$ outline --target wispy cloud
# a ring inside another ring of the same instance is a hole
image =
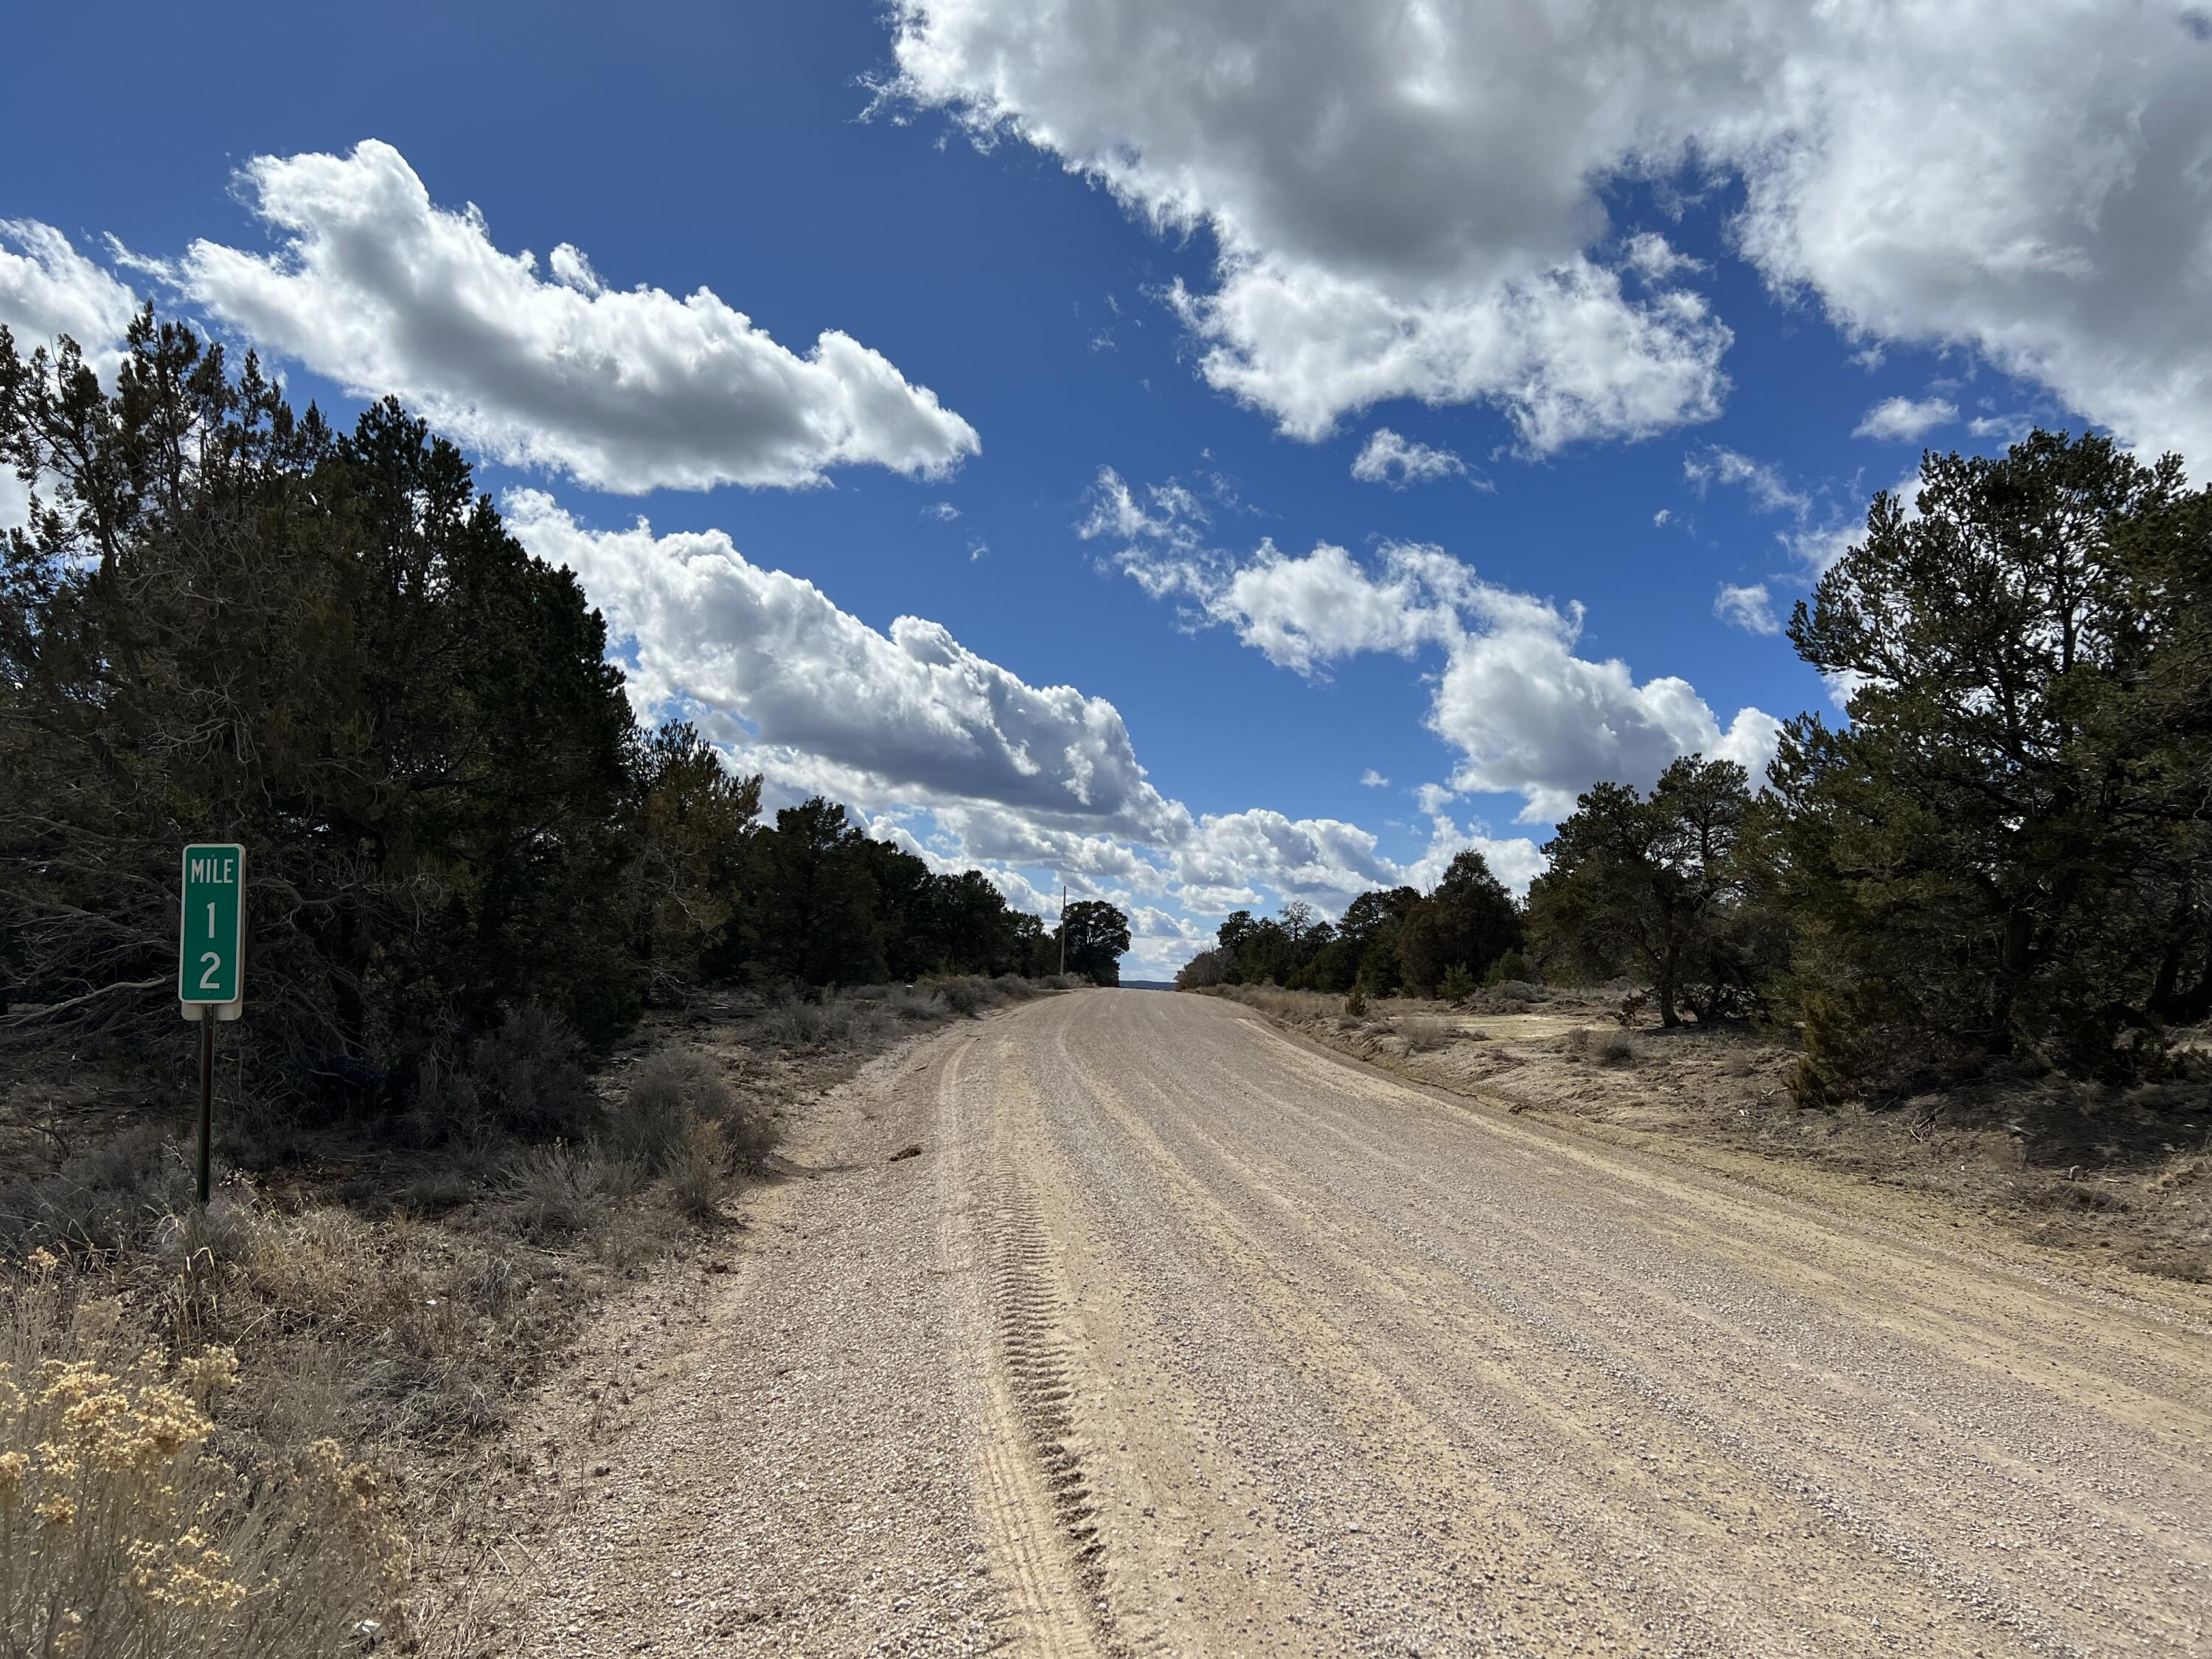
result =
[[[1405,438],[1386,426],[1376,428],[1352,463],[1351,476],[1359,482],[1382,483],[1395,489],[1452,477],[1466,477],[1480,489],[1494,490],[1490,481],[1471,474],[1467,463],[1454,452]]]
[[[1714,603],[1714,616],[1727,623],[1753,634],[1771,635],[1780,633],[1781,624],[1773,611],[1767,587],[1763,584],[1741,585],[1721,584]]]

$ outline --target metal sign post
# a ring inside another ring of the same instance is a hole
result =
[[[198,1202],[204,1208],[210,1198],[211,1119],[215,1026],[219,1021],[235,1020],[242,1014],[246,848],[237,843],[187,845],[182,854],[178,994],[184,1018],[198,1022],[200,1031],[199,1103],[197,1167]]]
[[[211,1103],[214,1063],[214,1033],[216,1021],[211,1006],[199,1011],[199,1089],[197,1153],[197,1203],[204,1209],[209,1201],[210,1188]]]

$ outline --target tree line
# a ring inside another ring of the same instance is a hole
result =
[[[1844,699],[1844,721],[1809,711],[1786,724],[1771,772],[1758,786],[1735,763],[1692,756],[1674,762],[1649,790],[1604,781],[1583,793],[1545,849],[1549,866],[1516,906],[1474,851],[1462,854],[1431,895],[1405,888],[1360,895],[1333,927],[1296,903],[1274,920],[1233,915],[1182,982],[1265,981],[1332,990],[1455,992],[1504,972],[1571,985],[1629,975],[1650,988],[1662,1024],[1763,1019],[1802,1042],[1799,1097],[1819,1104],[1969,1074],[1995,1061],[2118,1081],[2159,1075],[2177,1063],[2169,1031],[2212,1018],[2212,490],[2190,489],[2179,459],[2140,459],[2100,436],[2036,431],[1997,458],[1927,454],[1917,501],[1876,495],[1862,538],[1795,608],[1787,637]]]
[[[249,1019],[240,1030],[267,1090],[294,1100],[391,1105],[423,1067],[529,1004],[557,1012],[591,1051],[605,1053],[652,999],[713,981],[788,989],[940,974],[1044,975],[1060,967],[1060,939],[975,871],[951,875],[863,832],[838,805],[816,798],[761,820],[761,778],[735,776],[690,725],[640,729],[597,615],[570,573],[532,557],[511,537],[457,448],[387,400],[340,433],[313,407],[297,414],[251,355],[234,374],[221,349],[146,311],[135,321],[111,392],[70,342],[23,354],[0,328],[0,457],[33,491],[32,518],[0,547],[0,1010],[78,1040],[152,1044],[173,1036],[178,848],[186,841],[235,840],[249,846]],[[1109,904],[1068,907],[1066,969],[1112,984],[1127,921]]]

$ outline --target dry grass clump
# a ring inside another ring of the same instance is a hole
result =
[[[1410,1054],[1430,1052],[1445,1048],[1457,1036],[1457,1024],[1450,1018],[1431,1016],[1411,1016],[1403,1020],[1400,1030]]]
[[[958,1018],[975,1018],[993,1008],[1028,1000],[1047,990],[1072,988],[1088,982],[1071,975],[1052,975],[1035,981],[1015,975],[945,975],[925,978],[907,985],[867,986],[791,998],[770,1006],[752,1023],[757,1036],[789,1049],[878,1047],[892,1034],[892,1020],[927,1024]]]
[[[888,1032],[888,1016],[878,1004],[843,994],[826,991],[818,1000],[793,999],[772,1005],[752,1022],[752,1036],[775,1046],[796,1049],[867,1047],[883,1041]]]
[[[1562,1052],[1571,1059],[1587,1060],[1603,1066],[1620,1067],[1637,1066],[1644,1057],[1642,1048],[1631,1034],[1624,1030],[1595,1030],[1583,1026],[1569,1030],[1560,1040]]]
[[[663,1176],[671,1200],[678,1213],[695,1222],[704,1223],[721,1218],[721,1202],[732,1170],[732,1154],[728,1139],[720,1122],[695,1116],[687,1122],[682,1139],[665,1167]]]
[[[1640,1062],[1644,1056],[1642,1047],[1630,1033],[1623,1029],[1600,1033],[1590,1045],[1589,1057],[1600,1065],[1616,1066],[1632,1066]]]
[[[635,1196],[642,1183],[638,1165],[602,1157],[595,1146],[574,1147],[559,1141],[517,1150],[507,1164],[507,1180],[514,1227],[523,1237],[547,1245],[563,1245],[597,1225],[610,1208]]]
[[[216,1405],[239,1381],[237,1354],[220,1346],[167,1361],[157,1348],[133,1352],[119,1303],[79,1297],[79,1285],[52,1254],[40,1249],[0,1279],[7,1321],[0,1352],[0,1636],[9,1654],[150,1659],[222,1655],[229,1659],[307,1659],[360,1651],[359,1630],[399,1626],[409,1547],[384,1480],[325,1438],[290,1457],[218,1455]]]
[[[1517,980],[1506,980],[1477,992],[1468,1001],[1468,1006],[1479,1012],[1501,1013],[1524,1012],[1548,998],[1547,988],[1531,981]]]
[[[773,1120],[754,1103],[739,1100],[713,1058],[695,1049],[671,1048],[653,1054],[635,1068],[627,1101],[610,1115],[615,1152],[656,1177],[666,1176],[681,1163],[696,1179],[710,1146],[718,1147],[723,1172],[759,1170],[778,1139]],[[697,1206],[679,1202],[678,1209],[691,1214]]]
[[[974,1018],[990,1009],[1033,998],[1040,988],[1067,988],[1087,982],[1072,975],[1054,975],[1043,981],[1033,982],[1012,975],[1002,975],[991,979],[975,975],[945,975],[920,981],[918,988],[934,995],[952,1016]]]
[[[1338,1011],[1342,1006],[1337,998],[1318,992],[1294,991],[1271,986],[1227,985],[1206,989],[1204,994],[1218,995],[1261,1011],[1275,1018],[1292,1021],[1318,1018]]]

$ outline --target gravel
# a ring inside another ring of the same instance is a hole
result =
[[[1085,991],[963,1025],[877,1064],[800,1125],[793,1156],[817,1170],[757,1193],[742,1241],[700,1311],[647,1352],[631,1431],[605,1453],[518,1581],[524,1626],[489,1650],[535,1654],[1785,1654],[2209,1653],[2212,1641],[2212,1329],[2194,1319],[1978,1255],[1940,1218],[1917,1233],[1856,1214],[1844,1180],[1811,1202],[1429,1093],[1290,1041],[1214,999]]]

